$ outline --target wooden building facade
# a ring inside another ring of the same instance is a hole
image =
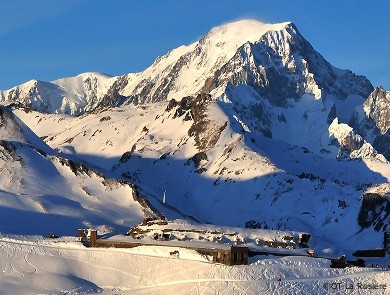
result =
[[[195,248],[185,247],[187,248],[196,250],[199,254],[211,256],[213,263],[219,263],[227,265],[248,265],[248,247],[238,246],[232,246],[228,249],[214,248],[201,248],[193,247]]]

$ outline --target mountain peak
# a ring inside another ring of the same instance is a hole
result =
[[[254,19],[242,19],[236,21],[225,23],[212,29],[211,32],[213,31],[222,30],[253,30],[262,31],[277,30],[281,30],[287,26],[288,25],[293,23],[288,21],[287,22],[275,23],[267,23]]]
[[[233,22],[227,23],[217,27],[213,28],[205,37],[200,40],[212,38],[215,39],[223,39],[224,42],[229,42],[234,44],[241,45],[248,41],[252,43],[258,41],[261,37],[263,35],[269,31],[279,31],[284,29],[289,25],[294,25],[290,22],[277,23],[273,24],[268,23],[264,23],[258,20],[252,19],[244,19]]]
[[[47,153],[51,151],[51,148],[44,143],[29,127],[16,116],[14,114],[8,107],[0,106],[0,141],[16,142],[31,145]]]
[[[243,19],[213,28],[201,39],[187,46],[181,46],[156,59],[154,63],[142,72],[116,77],[112,77],[99,73],[84,73],[74,77],[65,78],[28,87],[17,87],[11,91],[0,92],[0,100],[5,101],[18,101],[39,111],[64,113],[76,115],[106,106],[116,106],[126,103],[138,104],[168,100],[173,98],[179,100],[183,97],[196,95],[203,92],[211,93],[215,99],[224,93],[227,85],[249,85],[265,98],[282,106],[288,98],[298,99],[305,94],[312,94],[317,98],[333,95],[344,99],[349,94],[356,94],[366,98],[373,89],[368,80],[357,77],[351,72],[341,74],[323,58],[298,31],[293,22],[286,22],[271,24],[252,19]]]

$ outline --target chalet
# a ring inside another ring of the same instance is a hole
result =
[[[132,248],[140,246],[166,246],[178,248],[182,248],[194,250],[200,254],[211,257],[213,263],[221,263],[227,265],[248,265],[248,247],[221,244],[208,242],[179,244],[172,242],[170,243],[163,239],[159,239],[149,242],[136,240],[138,241],[126,239],[121,240],[115,239],[97,239],[97,230],[78,230],[78,235],[86,246],[91,247],[114,248]]]
[[[145,219],[142,224],[133,227],[127,232],[126,236],[119,235],[105,239],[98,239],[96,230],[79,230],[78,235],[85,245],[91,247],[98,247],[131,248],[139,246],[157,246],[174,247],[178,249],[173,252],[180,251],[180,248],[194,250],[203,255],[208,256],[210,261],[230,265],[248,264],[248,257],[256,255],[270,255],[268,254],[283,256],[289,255],[292,253],[283,249],[292,250],[298,248],[309,248],[308,243],[311,235],[304,233],[298,233],[285,235],[281,237],[275,237],[271,240],[264,239],[264,236],[253,237],[228,229],[224,231],[220,229],[207,230],[191,225],[183,226],[164,220]],[[308,249],[306,255],[314,256],[314,250]],[[270,249],[263,249],[267,247]]]
[[[248,265],[248,248],[240,246],[231,246],[228,248],[209,248],[205,247],[203,248],[195,247],[187,247],[185,248],[196,250],[200,254],[210,256],[212,257],[212,262],[216,263],[220,263],[228,265]]]

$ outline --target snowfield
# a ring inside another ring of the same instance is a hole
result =
[[[5,236],[0,235],[0,278],[1,294],[204,294],[389,294],[390,272],[377,268],[362,268],[330,269],[329,260],[299,257],[254,257],[249,266],[229,266],[208,263],[205,258],[190,250],[179,250],[179,258],[169,256],[170,248],[158,247],[142,247],[130,249],[113,249],[85,248],[74,238],[64,238],[59,241],[30,237]],[[373,290],[369,286],[379,288]]]

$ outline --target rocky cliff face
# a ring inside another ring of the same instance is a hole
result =
[[[390,159],[390,92],[386,91],[381,87],[374,90],[370,95],[364,104],[364,109],[366,116],[361,125],[367,128],[373,139],[373,144],[374,148],[384,155],[389,161]]]
[[[332,143],[337,146],[340,147],[337,156],[339,158],[359,158],[364,159],[371,158],[375,158],[383,162],[387,161],[385,157],[381,154],[368,142],[351,127],[344,123],[339,123],[338,118],[335,118],[329,127],[329,135],[333,137],[337,140],[337,143]]]
[[[283,30],[266,32],[258,41],[252,44],[248,42],[240,47],[232,59],[216,72],[211,88],[224,84],[228,81],[232,85],[246,84],[254,88],[263,98],[267,98],[275,106],[285,106],[288,98],[298,99],[305,94],[310,94],[319,99],[332,95],[340,99],[344,99],[351,94],[367,97],[373,88],[369,81],[364,77],[358,76],[347,70],[340,70],[330,65],[320,54],[315,51],[308,41],[303,38],[298,31],[294,24],[290,23]]]
[[[363,196],[361,207],[358,216],[358,223],[362,229],[369,228],[373,228],[377,232],[383,233],[383,246],[388,254],[390,254],[390,211],[389,188],[388,184],[380,186],[373,192],[366,192]]]
[[[390,128],[390,91],[386,91],[382,88],[376,88],[368,97],[363,106],[366,117],[372,119],[382,135],[387,133]]]
[[[360,109],[356,110],[353,114],[349,125],[354,128],[355,131],[363,136],[366,140],[370,142],[375,149],[389,160],[390,158],[390,92],[385,90],[381,87],[375,89],[368,97]]]

